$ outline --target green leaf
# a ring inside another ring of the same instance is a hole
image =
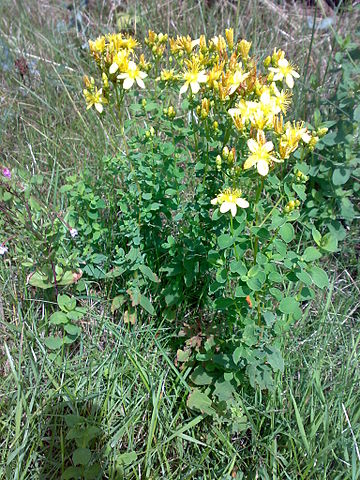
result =
[[[216,395],[217,396],[219,401],[221,402],[223,401],[228,402],[232,400],[233,400],[235,391],[234,387],[229,380],[220,379],[216,381],[215,386],[214,395]],[[226,374],[225,372],[224,376],[224,378]]]
[[[101,472],[102,471],[101,466],[99,463],[96,463],[86,468],[84,472],[84,479],[87,480],[94,480],[98,479]]]
[[[222,284],[226,282],[227,280],[227,269],[223,268],[225,269],[218,269],[216,273],[216,281],[220,284]]]
[[[91,451],[87,448],[77,448],[73,453],[72,457],[74,465],[87,465],[89,462],[91,458]]]
[[[197,385],[201,386],[206,385],[210,385],[213,381],[213,375],[208,374],[204,369],[203,367],[199,366],[197,366],[191,375],[191,379],[194,384]]]
[[[53,285],[49,279],[47,275],[43,274],[40,272],[35,272],[31,274],[30,274],[28,278],[28,280],[29,284],[35,287],[45,289],[51,288]]]
[[[349,179],[351,174],[351,170],[344,167],[342,167],[334,169],[332,177],[332,181],[335,186],[337,186],[344,185]]]
[[[125,299],[124,295],[117,295],[119,296],[114,297],[112,301],[111,310],[112,314],[113,313],[120,308],[124,304],[125,300]]]
[[[141,295],[140,300],[140,304],[150,315],[154,315],[155,314],[155,310],[149,299],[143,295]]]
[[[316,248],[311,246],[306,248],[303,255],[302,254],[302,259],[306,262],[312,262],[322,257],[322,255],[320,251]]]
[[[301,271],[296,273],[297,278],[303,283],[308,286],[312,284],[312,279],[310,275],[306,272],[302,270]]]
[[[116,463],[120,465],[127,466],[131,465],[133,463],[137,460],[137,454],[135,451],[132,451],[128,452],[117,455],[116,459]]]
[[[143,265],[139,265],[138,268],[145,277],[146,277],[153,282],[158,283],[160,281],[156,274],[147,266],[142,264]]]
[[[296,312],[299,307],[299,302],[296,301],[295,298],[291,297],[285,297],[280,301],[279,308],[282,313],[289,314]]]
[[[219,236],[217,240],[220,249],[224,249],[228,248],[233,245],[234,241],[233,237],[228,234],[223,234]]]
[[[280,227],[279,232],[280,235],[284,242],[289,243],[292,241],[295,235],[294,229],[291,223],[286,223]]]
[[[315,242],[319,247],[321,243],[321,237],[322,239],[321,233],[314,227],[312,227],[312,235]]]
[[[62,475],[62,480],[70,480],[74,479],[77,480],[81,478],[82,476],[82,468],[80,467],[71,466],[67,468],[66,469]]]
[[[49,321],[51,324],[56,325],[67,324],[69,320],[68,319],[65,313],[59,311],[54,313],[53,313],[50,318]]]
[[[322,237],[320,245],[323,250],[330,252],[334,252],[338,251],[338,241],[336,237],[332,234],[331,233],[327,233]]]
[[[230,264],[230,270],[232,273],[236,273],[240,276],[246,275],[247,271],[245,264],[241,261],[232,260]]]
[[[65,295],[58,295],[57,300],[59,306],[63,311],[68,312],[75,309],[76,305],[76,299],[73,297],[70,298],[68,295],[64,294]]]
[[[322,289],[329,286],[329,281],[327,273],[322,269],[316,266],[312,266],[309,270],[308,274],[309,273],[312,279],[314,284],[321,289]]]
[[[211,415],[215,413],[215,411],[212,406],[212,402],[210,398],[206,394],[196,389],[188,396],[187,405],[189,409],[201,411],[199,412],[209,414]]]
[[[58,285],[66,286],[75,283],[81,278],[82,274],[78,272],[69,270],[65,272],[58,281],[57,280]]]
[[[50,336],[46,338],[45,338],[44,342],[47,348],[48,348],[51,350],[56,350],[62,347],[63,343],[63,339],[59,337]]]
[[[73,335],[76,336],[80,334],[81,332],[81,331],[80,327],[77,326],[70,323],[70,324],[65,325],[64,329],[69,335]]]
[[[358,106],[354,109],[354,112],[353,117],[356,122],[360,122],[360,105],[356,105]]]
[[[248,346],[252,346],[256,344],[258,340],[258,334],[257,330],[255,326],[251,324],[245,326],[242,337],[242,341]]]
[[[268,347],[266,348],[267,354],[267,360],[268,362],[271,366],[274,371],[279,371],[283,372],[284,370],[284,361],[282,356],[280,350],[274,347]]]

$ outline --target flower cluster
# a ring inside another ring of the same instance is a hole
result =
[[[217,155],[214,167],[219,173],[228,168],[223,191],[214,199],[222,212],[229,211],[236,212],[234,205],[245,208],[234,200],[223,200],[229,196],[239,198],[237,189],[242,174],[256,172],[262,177],[266,177],[274,168],[276,164],[288,160],[299,146],[312,151],[321,135],[311,132],[303,122],[285,122],[284,117],[290,109],[295,82],[300,76],[295,65],[285,58],[285,52],[275,48],[272,54],[266,58],[261,69],[251,54],[251,43],[244,39],[236,41],[232,28],[226,30],[224,36],[218,35],[208,40],[203,34],[197,40],[185,35],[170,39],[166,34],[150,31],[144,42],[149,56],[147,61],[140,43],[132,37],[121,34],[109,34],[89,41],[90,51],[102,74],[102,86],[98,90],[93,79],[85,79],[86,87],[84,94],[89,109],[93,105],[100,114],[105,104],[109,103],[112,95],[119,101],[123,100],[125,91],[136,85],[142,89],[146,88],[144,80],[159,82],[164,89],[173,88],[179,98],[188,95],[192,111],[192,122],[203,123],[208,136],[215,138],[223,133],[225,141],[234,133],[237,141],[238,160],[235,161],[235,148],[230,149],[228,157]],[[171,119],[175,117],[175,108],[169,103],[164,108],[164,115]],[[235,194],[226,188],[228,182],[234,187]]]

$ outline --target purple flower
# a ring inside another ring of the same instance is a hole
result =
[[[8,248],[6,246],[2,245],[0,245],[0,255],[3,255],[8,252]]]
[[[11,172],[8,168],[4,167],[3,166],[2,172],[3,176],[7,177],[7,178],[11,179]]]
[[[78,235],[78,231],[74,228],[71,228],[70,230],[70,234],[72,238],[74,238]]]

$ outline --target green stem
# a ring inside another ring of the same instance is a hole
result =
[[[255,226],[257,226],[258,222],[259,215],[258,208],[258,204],[263,189],[264,183],[264,178],[262,177],[260,182],[258,184],[255,201],[256,214],[255,217]],[[258,247],[259,239],[257,235],[256,234],[254,245],[253,255],[253,259],[254,265],[256,262],[256,258],[258,251]]]

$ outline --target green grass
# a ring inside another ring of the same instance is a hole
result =
[[[285,371],[279,378],[274,393],[239,392],[247,418],[246,430],[233,435],[223,426],[188,409],[186,403],[190,388],[187,379],[188,372],[181,372],[175,367],[172,341],[176,335],[172,324],[159,320],[152,323],[142,320],[131,328],[112,315],[108,304],[94,285],[80,301],[87,308],[81,341],[58,363],[50,358],[43,344],[47,322],[45,305],[26,284],[25,272],[8,258],[0,263],[1,370],[0,393],[0,479],[58,479],[71,460],[76,443],[67,437],[69,430],[64,415],[79,414],[101,429],[101,435],[92,445],[93,460],[100,462],[104,472],[98,478],[157,479],[225,479],[229,478],[290,479],[360,479],[359,446],[360,442],[359,297],[358,267],[355,248],[357,231],[348,234],[342,253],[330,259],[327,268],[332,280],[332,288],[307,307],[301,320],[284,339]],[[89,166],[96,176],[101,156],[114,153],[114,147],[107,138],[114,133],[109,119],[100,120],[92,113],[86,114],[81,94],[83,74],[92,71],[87,53],[82,47],[87,37],[114,28],[116,12],[101,2],[90,2],[90,9],[82,12],[82,24],[68,28],[73,14],[57,2],[5,1],[0,7],[0,48],[9,52],[8,68],[0,78],[1,96],[1,154],[3,164],[22,166],[46,177],[45,200],[62,208],[59,188],[65,176]],[[308,119],[318,102],[330,106],[328,94],[337,82],[331,66],[334,45],[332,32],[313,31],[307,25],[307,12],[299,4],[289,7],[285,3],[255,0],[247,2],[213,2],[193,1],[159,3],[154,0],[149,2],[131,2],[129,13],[133,26],[140,35],[148,28],[196,36],[205,30],[210,35],[230,26],[237,27],[238,35],[253,40],[255,52],[264,57],[274,45],[286,49],[305,74],[304,84],[297,93],[300,112]],[[341,34],[356,20],[351,11],[338,10],[335,27]],[[24,84],[12,62],[21,54],[25,56],[32,69]],[[124,476],[116,465],[119,454],[136,451],[137,457],[126,467]],[[316,14],[323,14],[320,2]]]

